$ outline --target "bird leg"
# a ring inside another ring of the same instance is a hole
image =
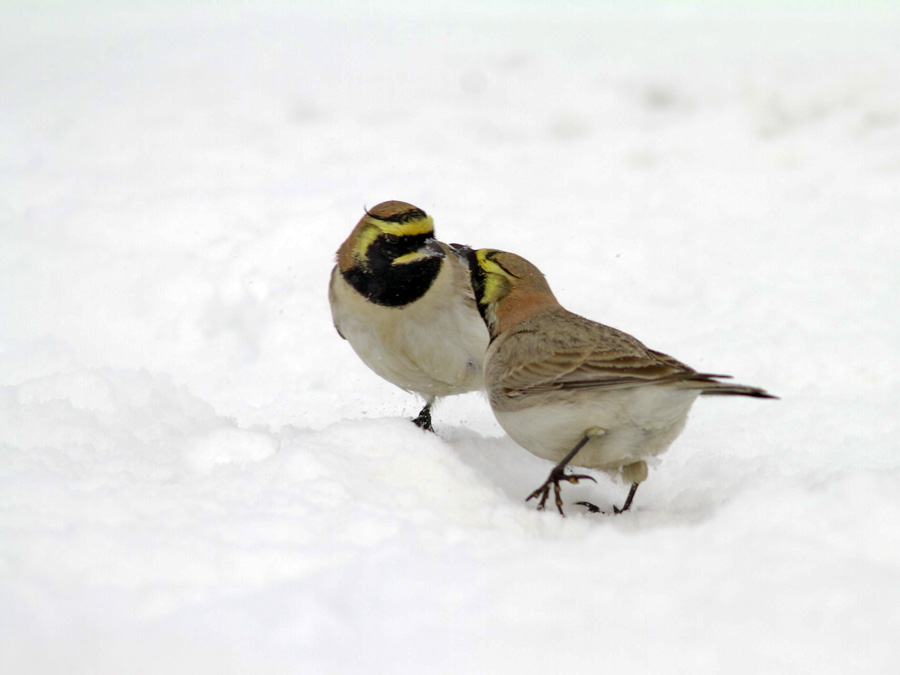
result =
[[[619,514],[629,510],[630,507],[639,484],[638,482],[633,482],[623,507],[619,508],[613,505],[614,513]]]
[[[593,477],[585,474],[566,474],[565,469],[567,465],[584,445],[595,436],[602,435],[605,431],[598,428],[592,428],[586,432],[584,436],[568,454],[553,469],[544,484],[533,492],[525,501],[540,497],[537,509],[543,510],[548,499],[551,486],[553,487],[556,505],[561,515],[565,516],[562,505],[560,482],[565,481],[576,484],[582,479],[587,479],[597,482]]]
[[[631,486],[629,493],[622,508],[617,507],[613,504],[613,514],[617,515],[626,511],[629,510],[630,507],[639,484],[638,482],[634,482]],[[580,501],[576,504],[584,506],[592,513],[597,513],[609,515],[607,511],[603,511],[598,507],[590,502]]]
[[[417,417],[412,420],[415,425],[423,429],[434,433],[431,416],[431,408],[432,402],[428,401],[425,405]]]

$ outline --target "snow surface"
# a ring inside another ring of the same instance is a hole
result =
[[[527,3],[421,5],[394,0],[376,9],[364,4],[6,3],[0,11],[0,648],[2,673],[391,673],[454,672],[803,673],[900,673],[900,406],[898,218],[900,203],[900,16],[895,4]],[[634,511],[616,518],[585,514],[574,501],[621,504],[627,489],[609,481],[563,488],[569,517],[522,502],[551,468],[504,437],[480,394],[447,399],[435,412],[436,436],[409,424],[420,403],[368,372],[332,328],[325,290],[334,252],[367,205],[400,198],[429,210],[443,239],[516,251],[538,263],[568,308],[627,331],[698,368],[768,388],[782,401],[701,399],[682,435],[637,493]]]

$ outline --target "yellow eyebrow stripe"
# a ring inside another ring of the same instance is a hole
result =
[[[432,233],[434,229],[433,220],[429,215],[424,218],[406,222],[398,223],[372,218],[373,221],[377,221],[377,225],[382,232],[399,236],[414,236]]]
[[[429,254],[424,254],[418,251],[412,252],[395,258],[391,264],[395,265],[402,264],[406,264],[431,257]]]
[[[369,248],[377,238],[384,234],[393,235],[399,237],[410,237],[422,235],[433,235],[433,219],[429,216],[416,220],[396,223],[368,216],[358,226],[360,230],[357,236],[355,248],[356,255],[364,257]],[[405,260],[402,262],[411,262],[411,260]]]

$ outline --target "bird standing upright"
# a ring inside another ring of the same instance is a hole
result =
[[[545,482],[526,499],[539,498],[538,509],[543,509],[552,486],[558,511],[563,514],[560,481],[576,483],[591,476],[564,472],[568,464],[601,470],[632,485],[620,513],[629,509],[639,484],[648,477],[646,459],[663,453],[683,429],[690,407],[699,395],[741,395],[762,398],[776,398],[759,388],[718,381],[729,376],[701,373],[667,355],[648,348],[629,334],[574,314],[560,305],[539,269],[518,255],[486,248],[466,253],[478,307],[492,339],[485,360],[485,385],[493,412],[502,427],[514,441],[535,455],[558,463]],[[585,502],[592,511],[600,510]]]
[[[329,297],[334,325],[368,367],[384,379],[405,390],[423,396],[425,404],[414,423],[432,432],[431,409],[436,398],[481,389],[483,380],[482,364],[488,341],[488,333],[477,311],[466,265],[444,244],[435,239],[432,218],[415,206],[401,201],[386,201],[367,211],[337,251],[337,261],[330,278]]]

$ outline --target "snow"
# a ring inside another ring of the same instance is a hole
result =
[[[0,12],[0,508],[0,671],[7,673],[393,672],[900,673],[900,500],[897,215],[900,211],[900,14],[891,4],[519,3],[417,5],[393,0],[377,8],[361,3],[6,5]],[[398,198],[427,209],[443,239],[512,250],[536,262],[568,308],[615,326],[702,370],[727,373],[779,395],[780,401],[700,399],[686,429],[637,493],[634,510],[617,518],[586,514],[573,503],[621,504],[627,489],[608,480],[563,488],[567,518],[523,502],[551,468],[504,437],[482,395],[470,394],[440,403],[432,436],[408,423],[421,404],[367,371],[332,328],[325,289],[334,252],[367,205]]]

